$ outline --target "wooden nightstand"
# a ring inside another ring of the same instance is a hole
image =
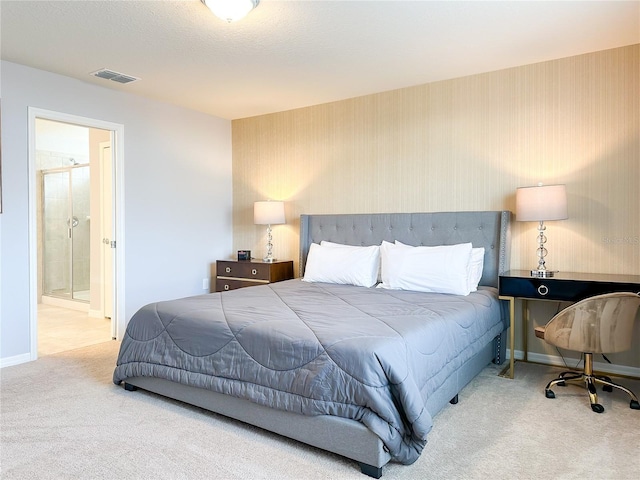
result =
[[[286,280],[293,279],[293,261],[278,261],[271,263],[267,263],[255,260],[249,261],[223,260],[216,261],[216,292],[238,289],[244,287],[260,285]]]

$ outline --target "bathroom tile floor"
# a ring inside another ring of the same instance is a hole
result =
[[[101,319],[89,317],[87,313],[45,304],[38,304],[38,356],[43,356],[79,348],[111,340],[111,320],[105,318]]]

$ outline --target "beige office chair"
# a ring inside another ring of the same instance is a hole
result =
[[[593,354],[613,353],[628,350],[631,346],[633,324],[640,305],[640,295],[632,293],[611,293],[588,298],[571,305],[557,314],[543,327],[536,327],[535,332],[536,336],[557,347],[582,352],[584,356],[584,368],[582,372],[570,371],[561,373],[558,377],[547,384],[545,394],[547,398],[556,398],[551,388],[556,385],[565,386],[567,381],[580,381],[586,384],[592,410],[597,413],[603,413],[604,407],[598,403],[595,383],[603,384],[603,390],[611,392],[616,387],[631,396],[630,408],[640,410],[640,404],[635,394],[628,389],[611,381],[610,377],[593,374]]]

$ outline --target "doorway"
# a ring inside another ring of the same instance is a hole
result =
[[[122,126],[86,118],[30,108],[29,113],[30,218],[31,296],[31,358],[81,347],[117,338],[119,329],[118,306],[118,268],[119,256],[115,254],[118,220],[118,180],[117,171],[119,146],[122,136]]]

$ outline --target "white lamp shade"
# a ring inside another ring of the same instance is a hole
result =
[[[538,185],[540,186],[523,187],[516,189],[516,221],[537,221],[562,220],[568,218],[567,207],[566,185]]]
[[[284,224],[285,222],[284,202],[278,201],[259,201],[254,203],[254,224],[259,225],[267,225]]]

